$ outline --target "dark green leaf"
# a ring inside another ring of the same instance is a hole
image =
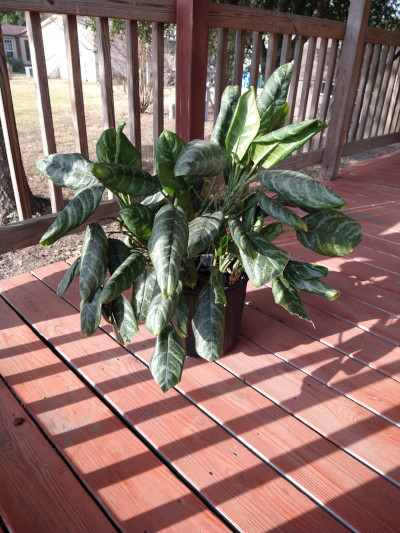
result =
[[[316,134],[326,128],[326,124],[314,119],[295,124],[292,124],[271,132],[255,140],[252,145],[252,160],[259,165],[263,165],[266,169],[271,167],[289,155],[295,150],[299,148]]]
[[[286,200],[290,201],[301,207],[307,207],[313,209],[340,208],[344,207],[345,201],[330,189],[317,181],[303,174],[292,171],[266,170],[258,173],[257,177],[264,187],[277,193]]]
[[[156,286],[148,311],[146,321],[146,326],[149,331],[155,335],[159,335],[169,323],[174,313],[178,303],[179,297],[182,292],[182,283],[180,282],[175,292],[167,298],[164,297],[160,290],[158,285]]]
[[[328,268],[324,266],[302,262],[294,261],[290,260],[287,265],[285,271],[292,274],[296,274],[303,279],[307,280],[319,278],[327,276],[328,272]]]
[[[102,293],[101,300],[102,303],[109,303],[124,291],[130,287],[136,279],[140,276],[144,269],[146,264],[146,259],[141,253],[132,253],[116,270],[112,275],[105,286]]]
[[[284,307],[289,313],[297,315],[301,318],[313,323],[306,310],[296,290],[282,275],[273,280],[272,285],[272,292],[276,303]]]
[[[276,109],[281,107],[285,104],[290,83],[290,81],[293,69],[293,63],[289,63],[283,65],[274,71],[265,84],[263,89],[260,95],[257,99],[257,107],[261,118],[269,108],[273,106],[271,114],[273,114]]]
[[[167,328],[157,337],[156,344],[149,366],[151,372],[155,380],[164,393],[176,385],[181,379],[183,366],[186,355],[186,351],[180,343],[177,335],[171,328]]]
[[[260,232],[260,236],[261,235],[268,240],[271,241],[278,237],[278,236],[282,234],[283,230],[283,226],[282,223],[278,222],[274,222],[274,223],[269,224],[262,228]]]
[[[260,119],[256,103],[255,90],[252,88],[240,96],[226,139],[226,149],[236,155],[238,161],[242,160],[259,130],[260,124]]]
[[[173,315],[171,319],[171,323],[175,331],[180,338],[186,338],[188,334],[188,329],[189,309],[186,297],[183,290],[180,291],[178,301]]]
[[[95,292],[93,296],[90,300],[82,300],[80,304],[81,328],[82,333],[87,336],[92,335],[98,328],[100,324],[101,318],[101,308],[102,308],[100,300],[101,292],[101,288],[98,288]]]
[[[93,163],[80,154],[75,153],[73,154],[52,154],[43,158],[42,160],[36,162],[37,169],[46,177],[54,182],[58,186],[73,189],[79,189],[89,187],[93,185],[100,185],[99,181],[93,176],[92,171]]]
[[[261,119],[260,130],[260,136],[264,135],[279,128],[284,127],[286,121],[289,113],[289,105],[286,103],[279,108],[275,108],[274,104],[271,104],[269,108],[265,112]]]
[[[242,223],[246,232],[249,232],[253,225],[255,221],[256,216],[257,200],[256,195],[252,194],[245,199],[243,207],[244,210],[242,214]]]
[[[257,197],[259,204],[261,208],[266,214],[271,216],[280,222],[295,228],[296,229],[307,231],[307,226],[305,221],[288,208],[279,203],[278,201],[258,192]]]
[[[80,269],[81,259],[79,256],[69,268],[58,286],[57,291],[58,296],[62,296],[68,288],[74,278],[80,274]]]
[[[228,218],[228,222],[233,240],[236,244],[241,252],[250,258],[255,259],[256,255],[256,251],[243,225],[237,217],[232,215]]]
[[[147,206],[140,204],[132,204],[128,206],[120,209],[120,215],[127,228],[135,235],[142,239],[148,240],[151,234],[155,215]]]
[[[175,166],[174,172],[175,176],[188,176],[211,177],[216,176],[221,173],[225,166],[229,156],[228,152],[222,147],[210,141],[202,140],[195,140],[188,143],[182,150]]]
[[[240,95],[240,90],[239,86],[227,86],[222,95],[219,114],[212,133],[211,140],[221,146],[225,147],[226,136],[230,126]]]
[[[188,239],[188,222],[185,214],[181,208],[169,204],[162,207],[155,217],[152,234],[148,242],[148,250],[157,278],[158,283],[163,294],[166,298],[174,292],[178,284],[181,268],[181,260],[186,254]]]
[[[106,187],[111,190],[124,194],[135,196],[147,196],[155,193],[160,186],[159,182],[156,176],[152,176],[147,172],[140,169],[136,169],[124,164],[95,163],[92,168],[93,175]]]
[[[210,282],[213,288],[215,296],[215,303],[222,304],[225,306],[227,305],[226,297],[224,289],[225,279],[224,275],[219,271],[218,267],[212,267],[211,269]]]
[[[212,243],[216,241],[219,236],[224,218],[222,211],[218,211],[201,215],[189,223],[189,233],[187,253],[188,257],[193,257],[200,254],[202,252]]]
[[[180,279],[185,286],[192,288],[194,288],[197,282],[198,274],[195,262],[193,258],[187,260],[182,262],[182,265],[180,275]]]
[[[100,185],[95,185],[90,187],[85,188],[78,191],[73,200],[69,202],[40,240],[40,243],[47,246],[53,243],[70,231],[79,226],[88,219],[91,214],[97,209],[104,191],[104,187]]]
[[[131,303],[122,295],[120,295],[111,302],[111,310],[120,334],[124,342],[128,343],[131,342],[132,338],[139,330],[137,322]]]
[[[223,351],[225,316],[225,310],[224,305],[216,302],[216,295],[212,285],[209,282],[200,292],[196,302],[192,324],[195,341],[196,350],[199,356],[209,361],[214,361],[222,355]]]
[[[321,281],[317,279],[304,279],[299,275],[294,273],[290,273],[285,271],[284,275],[291,285],[297,289],[306,292],[325,296],[329,300],[335,300],[340,294],[340,292]]]
[[[115,272],[120,265],[129,257],[131,253],[129,247],[121,241],[117,239],[110,238],[108,239],[109,247],[109,255],[108,266],[111,276]]]
[[[241,252],[241,259],[246,272],[250,280],[255,287],[259,287],[267,283],[282,273],[289,259],[289,254],[270,243],[269,240],[261,235],[255,234],[251,234],[251,238],[257,250],[256,258],[253,260]]]
[[[113,128],[109,128],[103,132],[96,145],[96,152],[99,163],[119,163],[127,165],[133,168],[140,169],[141,163],[140,153],[138,151],[132,144],[122,131],[122,125],[118,128],[118,132]]]
[[[103,283],[107,272],[108,246],[108,240],[101,226],[95,222],[87,226],[81,253],[80,291],[82,300],[91,300],[94,294]]]
[[[187,186],[182,176],[175,176],[174,171],[175,165],[181,152],[185,145],[184,141],[174,133],[167,130],[164,130],[158,139],[156,145],[156,167],[158,178],[162,186],[167,192],[170,195],[174,197],[178,196],[187,190]]]
[[[362,237],[360,224],[346,215],[340,212],[332,210],[323,210],[305,216],[303,220],[307,223],[308,232],[297,231],[297,238],[304,246],[322,255],[333,256],[343,256],[351,252],[361,241]]]
[[[138,277],[134,284],[133,293],[132,304],[136,318],[144,322],[147,317],[148,310],[154,294],[158,287],[154,270],[149,267],[142,275]]]

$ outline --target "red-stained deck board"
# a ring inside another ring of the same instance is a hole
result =
[[[183,485],[79,379],[22,321],[0,297],[0,312],[2,328],[0,332],[0,373],[78,475],[97,498],[120,528],[132,531],[174,531],[178,532],[209,530],[222,532],[228,530],[188,488]],[[73,483],[69,482],[62,468],[58,468],[61,478],[61,487],[68,491],[67,497],[62,494],[49,507],[49,525],[41,514],[36,518],[36,507],[25,509],[28,515],[37,526],[36,531],[68,531],[68,508],[72,508],[71,519],[75,531],[115,531],[102,512],[96,507],[97,514],[90,507],[80,485],[71,474]],[[33,501],[30,492],[25,496],[24,482],[7,492],[14,501],[23,503],[25,498],[29,504],[47,505],[45,497],[38,492],[37,499]],[[53,478],[46,479],[40,472],[40,461],[32,461],[31,470],[39,475],[39,481],[58,486]],[[10,530],[25,533],[32,530],[15,520]],[[57,520],[57,509],[66,526],[58,529],[57,522],[52,526],[51,520]],[[34,449],[25,460],[31,461]],[[97,515],[108,523],[106,528]],[[9,468],[5,468],[6,473],[13,475]],[[52,498],[53,488],[47,496]],[[79,505],[74,506],[74,498]],[[38,456],[41,450],[38,446]]]
[[[13,532],[30,533],[49,531],[79,533],[83,531],[109,532],[117,531],[89,495],[31,420],[28,415],[2,381],[0,381],[0,477],[1,481],[0,500],[0,513],[8,529]]]
[[[270,401],[225,372],[220,367],[200,361],[187,361],[182,380],[178,388],[199,404],[211,415],[250,446],[258,450],[269,461],[292,478],[303,488],[354,527],[368,530],[368,524],[372,518],[369,514],[376,505],[382,494],[386,494],[385,500],[388,504],[380,518],[382,525],[390,522],[394,530],[400,524],[396,504],[400,491],[387,481],[380,480],[377,474],[371,474],[370,469],[349,456],[292,417],[274,405]],[[149,362],[152,352],[151,335],[142,327],[136,338],[141,344],[139,356]],[[55,288],[62,274],[54,275],[57,265],[52,268],[40,269],[34,273]],[[66,297],[76,300],[78,296],[76,289],[67,292]],[[336,483],[331,481],[339,471],[344,473],[340,476],[341,481]],[[392,398],[387,395],[388,405],[380,405],[385,409],[393,406]],[[298,394],[300,384],[290,391],[294,395]],[[351,484],[355,490],[356,500],[352,501]],[[296,376],[301,380],[309,377],[299,372]],[[359,487],[361,478],[365,492],[364,496]],[[363,410],[359,409],[358,415],[355,411],[351,414],[359,417]],[[251,348],[245,350],[246,357],[251,354]],[[290,366],[275,358],[278,364]],[[388,473],[394,468],[391,463]],[[226,361],[226,357],[221,360],[222,365]],[[235,359],[239,353],[235,350]],[[210,401],[203,402],[204,397]],[[376,394],[381,391],[370,391]],[[363,502],[361,507],[359,497]],[[325,410],[325,416],[329,411]]]
[[[372,464],[377,470],[386,473],[394,471],[397,465],[398,439],[400,439],[400,429],[383,419],[376,422],[379,429],[385,436],[384,440],[370,428],[371,413],[343,396],[302,373],[292,374],[290,365],[275,358],[279,366],[284,366],[291,375],[281,374],[282,382],[278,390],[289,387],[290,397],[296,397],[289,408],[285,403],[284,406],[305,422],[324,435],[329,435],[335,427],[333,442],[349,450],[368,464]],[[327,364],[331,367],[330,376],[334,372],[340,372],[344,357],[349,358],[315,340],[307,338],[302,334],[250,308],[245,308],[242,330],[252,341],[263,346],[264,350],[281,355],[292,363],[310,373],[316,372],[318,379],[324,380],[324,372]],[[360,395],[360,400],[372,405],[374,409],[391,419],[396,415],[395,399],[384,388],[377,385],[376,381],[385,380],[385,376],[378,374],[368,391],[369,380],[361,375],[359,384],[353,385],[354,395]],[[62,276],[57,264],[35,271],[44,281],[55,288]],[[135,337],[131,349],[141,354],[145,344],[138,340],[143,339],[153,347],[151,338],[143,329]],[[350,419],[359,420],[355,432],[358,436],[355,443],[349,445],[344,431]],[[76,282],[65,295],[75,306],[80,299]],[[363,370],[364,366],[350,359],[350,367],[358,364],[358,369]],[[320,399],[311,411],[310,407],[313,403],[313,394]],[[400,472],[395,472],[396,479],[400,480]],[[349,392],[349,386],[344,384],[343,388]],[[305,388],[306,395],[299,394]],[[282,398],[278,395],[277,400],[279,404]],[[344,376],[339,375],[338,384]],[[151,349],[146,356],[150,359]],[[246,362],[245,352],[241,354]],[[307,381],[306,388],[303,381]],[[236,357],[240,355],[235,351]],[[294,376],[294,382],[290,379]]]
[[[261,460],[253,454],[173,389],[164,395],[151,377],[147,368],[129,354],[104,333],[96,333],[90,338],[83,338],[79,332],[79,315],[72,308],[38,280],[30,281],[25,275],[11,280],[4,280],[0,284],[4,298],[12,303],[40,332],[51,343],[112,403],[159,452],[229,520],[236,527],[245,531],[316,531],[322,527],[324,531],[342,531],[340,524]],[[141,340],[137,338],[132,345],[134,350],[140,351],[144,345],[148,348],[154,345],[154,340]]]

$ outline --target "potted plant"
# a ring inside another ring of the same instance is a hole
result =
[[[257,99],[254,88],[240,95],[239,87],[227,87],[222,97],[221,110],[210,140],[195,140],[186,144],[174,133],[164,130],[156,144],[156,176],[141,169],[140,155],[122,131],[124,125],[103,132],[96,146],[98,162],[92,162],[79,154],[52,154],[37,163],[38,170],[57,185],[77,190],[76,194],[41,239],[41,244],[48,245],[83,223],[95,211],[106,187],[112,192],[119,205],[118,228],[107,234],[98,222],[87,225],[80,258],[74,262],[59,285],[58,294],[63,294],[75,276],[79,275],[81,326],[84,335],[91,335],[99,326],[102,314],[112,325],[119,343],[130,342],[141,320],[157,338],[150,366],[153,376],[164,392],[180,381],[186,350],[182,341],[188,334],[188,325],[192,327],[196,352],[211,362],[223,354],[226,296],[236,284],[245,285],[247,277],[257,288],[272,281],[272,291],[276,302],[303,319],[311,320],[298,294],[299,290],[323,295],[332,300],[340,294],[320,280],[328,274],[325,267],[291,260],[288,253],[271,242],[283,232],[294,231],[302,245],[323,255],[342,256],[352,251],[361,239],[360,224],[339,211],[346,203],[331,190],[318,182],[297,172],[270,170],[274,165],[297,149],[327,126],[315,119],[287,126],[288,106],[286,100],[293,64],[286,64],[274,72]],[[196,301],[187,299],[188,288],[196,291]],[[132,300],[123,293],[132,287]]]

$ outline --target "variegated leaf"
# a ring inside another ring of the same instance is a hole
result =
[[[257,108],[255,92],[254,87],[240,96],[233,118],[226,137],[226,149],[236,155],[238,161],[242,160],[259,130],[260,124],[260,117]]]
[[[95,178],[91,171],[94,164],[81,154],[73,153],[75,154],[53,154],[46,156],[41,160],[35,163],[40,173],[55,183],[55,185],[72,189],[79,189],[89,187],[95,185],[100,185],[99,181]]]
[[[160,184],[156,176],[153,176],[144,170],[136,169],[124,164],[96,163],[92,167],[92,173],[104,186],[113,191],[137,197],[141,196],[145,196],[153,194],[160,188]]]
[[[260,234],[261,235],[269,241],[271,241],[278,237],[278,236],[282,234],[283,230],[283,226],[282,223],[278,222],[274,222],[274,223],[269,224],[264,227],[261,229]]]
[[[121,240],[110,238],[108,239],[109,253],[108,266],[111,276],[115,272],[120,265],[130,256],[131,252],[128,246],[121,241]]]
[[[261,136],[266,134],[279,128],[284,127],[286,121],[289,114],[289,105],[286,103],[280,107],[276,108],[273,103],[265,112],[261,119],[259,134]]]
[[[216,176],[222,172],[228,159],[229,155],[225,148],[208,140],[193,140],[186,145],[182,150],[176,163],[174,170],[175,176],[188,176],[211,177]]]
[[[239,86],[227,86],[222,95],[218,117],[211,136],[211,140],[221,146],[225,147],[226,136],[230,126],[240,95],[240,90]]]
[[[164,393],[176,385],[181,379],[183,366],[186,355],[186,351],[180,343],[177,334],[170,328],[166,328],[157,338],[155,348],[149,364],[149,368],[155,380]]]
[[[296,290],[282,275],[273,280],[272,285],[272,291],[275,302],[285,308],[290,313],[298,316],[301,318],[313,323],[306,310],[303,303]]]
[[[273,107],[272,114],[276,109],[281,107],[285,104],[290,83],[290,81],[293,69],[293,63],[288,63],[281,66],[273,72],[265,84],[263,89],[260,95],[257,99],[257,107],[261,118],[272,104]]]
[[[123,221],[128,229],[135,235],[142,239],[148,240],[151,234],[154,221],[154,213],[147,206],[140,204],[131,204],[131,205],[121,208],[120,213]]]
[[[188,329],[189,309],[186,297],[183,289],[179,294],[178,301],[173,315],[171,319],[171,324],[173,328],[177,334],[180,338],[186,338],[188,335]]]
[[[292,286],[299,290],[310,293],[324,296],[331,301],[335,299],[340,296],[340,292],[323,282],[318,279],[304,279],[297,274],[288,272],[285,271],[284,276],[289,282]]]
[[[94,294],[103,283],[107,272],[108,246],[108,240],[101,226],[95,222],[87,226],[81,253],[80,293],[82,300],[91,300]]]
[[[148,310],[154,294],[158,287],[154,270],[148,267],[143,274],[137,278],[134,284],[132,302],[134,312],[138,320],[144,322],[147,317]]]
[[[282,273],[289,259],[289,254],[270,243],[266,237],[265,239],[262,235],[252,234],[252,240],[257,249],[256,258],[253,260],[241,252],[241,259],[246,272],[250,280],[255,287],[259,287],[267,283]]]
[[[192,288],[196,286],[198,278],[198,274],[195,262],[193,257],[182,262],[182,265],[180,275],[180,279],[185,286]]]
[[[181,266],[181,260],[186,254],[188,239],[188,222],[185,214],[181,208],[169,204],[162,207],[155,217],[152,234],[148,242],[148,251],[157,277],[157,281],[165,298],[174,293],[179,281]]]
[[[345,201],[330,189],[312,178],[297,172],[285,170],[265,170],[258,173],[257,177],[264,187],[279,194],[283,198],[292,202],[301,207],[307,207],[311,209],[341,208],[345,206]]]
[[[41,244],[46,246],[53,243],[70,231],[78,227],[89,218],[98,207],[104,191],[104,187],[100,185],[94,185],[80,190],[79,190],[75,196],[66,206],[40,240]]]
[[[144,270],[146,263],[145,257],[140,253],[132,253],[115,271],[105,286],[102,293],[101,300],[103,304],[109,303],[124,291],[129,288]]]
[[[332,210],[322,210],[303,217],[308,227],[308,232],[297,231],[297,238],[304,246],[322,255],[331,256],[343,256],[351,252],[361,241],[362,237],[360,224],[355,220],[340,212]]]
[[[259,204],[261,208],[266,214],[271,216],[280,222],[300,230],[307,231],[307,226],[304,220],[296,215],[293,211],[279,203],[278,201],[258,192],[257,197]]]
[[[255,194],[252,194],[245,199],[243,204],[242,223],[246,231],[246,232],[250,231],[255,221],[256,216],[257,204],[257,199]]]
[[[223,351],[225,316],[225,309],[224,305],[220,303],[216,303],[216,295],[212,285],[209,282],[201,291],[196,301],[192,323],[192,327],[194,335],[196,351],[199,356],[209,361],[214,361],[222,355]]]
[[[213,288],[215,296],[215,303],[223,304],[226,307],[227,303],[224,287],[225,283],[225,277],[223,273],[219,271],[219,267],[212,267],[210,275],[210,282]]]
[[[65,293],[74,278],[80,274],[80,269],[81,259],[79,256],[69,268],[61,281],[58,286],[57,290],[57,294],[61,297]]]
[[[100,324],[101,318],[101,310],[102,308],[100,300],[101,294],[101,288],[98,288],[95,292],[93,296],[90,300],[81,300],[80,307],[81,326],[81,330],[84,335],[89,336],[93,334],[98,328]]]
[[[180,281],[179,284],[175,292],[167,298],[164,297],[157,284],[148,311],[146,321],[146,326],[149,331],[155,335],[159,335],[169,323],[175,311],[180,295],[182,292],[182,285]]]
[[[130,343],[133,337],[139,330],[137,322],[131,303],[122,295],[120,295],[111,302],[111,310],[120,334],[124,342]]]
[[[328,273],[328,268],[324,266],[304,262],[294,261],[290,260],[285,268],[285,272],[298,275],[303,279],[308,280],[324,277],[326,277]]]
[[[200,254],[202,252],[212,243],[217,239],[220,233],[224,216],[221,210],[216,212],[204,213],[189,223],[189,232],[187,253],[188,257],[193,257]]]
[[[232,237],[241,252],[250,258],[255,259],[256,255],[256,251],[243,225],[240,221],[235,215],[231,215],[228,219],[228,222]]]
[[[122,131],[122,127],[126,124],[119,125],[118,132],[114,128],[110,128],[104,131],[100,137],[96,145],[96,152],[99,163],[121,163],[137,169],[141,169],[141,161],[140,154],[136,148],[132,144]]]
[[[185,145],[184,141],[176,134],[167,130],[164,130],[159,137],[156,144],[156,168],[158,177],[163,188],[173,197],[177,197],[188,189],[182,176],[175,176],[174,172],[174,168],[181,152]]]

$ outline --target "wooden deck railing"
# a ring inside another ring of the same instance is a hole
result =
[[[207,0],[153,0],[138,4],[129,0],[79,0],[68,2],[55,0],[2,0],[2,8],[26,11],[44,155],[57,152],[40,21],[40,12],[62,14],[66,45],[72,119],[76,151],[88,155],[88,147],[80,71],[77,16],[93,16],[96,21],[103,123],[104,128],[115,126],[109,27],[109,18],[120,18],[126,21],[128,104],[130,137],[140,151],[142,138],[140,113],[138,71],[138,21],[152,22],[153,122],[153,136],[154,142],[164,127],[164,23],[176,24],[176,132],[186,141],[204,136],[204,102],[207,78],[208,36],[209,28],[217,28],[218,33],[214,93],[214,117],[218,112],[220,97],[227,82],[241,85],[244,67],[250,72],[250,85],[257,86],[261,64],[263,40],[268,35],[268,45],[265,62],[262,66],[262,78],[266,80],[276,67],[288,61],[294,61],[294,72],[289,94],[290,114],[289,121],[300,121],[313,116],[329,123],[327,130],[282,164],[281,168],[298,169],[322,162],[321,176],[327,180],[336,177],[341,156],[400,141],[400,32],[391,32],[366,27],[371,0],[352,0],[347,24],[333,21],[214,3]],[[32,220],[27,182],[23,166],[3,46],[0,46],[0,112],[18,213],[20,221],[0,228],[0,253],[35,244],[63,206],[62,191],[50,183],[52,214]],[[113,214],[116,209],[115,203],[110,200],[102,204],[102,215]],[[251,61],[244,66],[246,39],[251,43]],[[233,38],[234,62],[228,65],[228,49]]]

